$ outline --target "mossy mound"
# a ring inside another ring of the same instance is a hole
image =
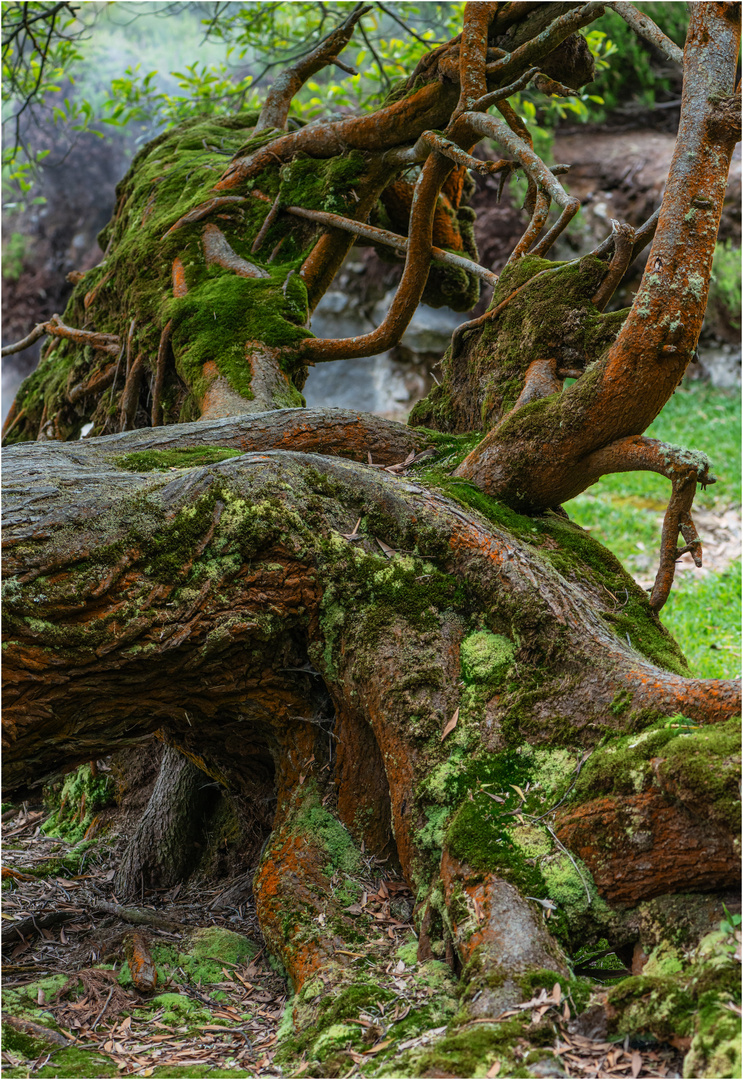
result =
[[[652,953],[641,975],[627,978],[607,992],[610,1033],[621,1035],[649,1034],[660,1040],[691,1037],[691,1045],[684,1062],[683,1076],[689,1078],[738,1078],[741,1074],[740,1019],[734,1008],[740,1005],[740,964],[735,957],[736,941],[733,934],[717,930],[706,935],[692,953],[686,953],[663,942]]]
[[[658,786],[683,802],[695,813],[736,833],[740,833],[740,750],[741,720],[736,717],[718,725],[701,727],[678,715],[656,721],[639,733],[611,739],[595,751],[584,767],[571,795],[571,801],[577,803],[610,794],[636,794],[652,786]]]
[[[196,982],[211,983],[224,981],[223,964],[245,964],[260,951],[257,946],[245,936],[221,927],[206,927],[197,929],[189,937],[178,959],[180,967]]]

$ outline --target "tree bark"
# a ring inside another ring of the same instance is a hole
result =
[[[105,259],[77,288],[63,323],[50,324],[56,347],[25,384],[6,427],[4,773],[9,790],[160,732],[171,749],[120,877],[121,891],[171,881],[186,860],[182,822],[194,823],[199,773],[235,793],[274,790],[273,829],[254,881],[260,927],[295,989],[294,1032],[317,1031],[331,1001],[340,1019],[357,1019],[359,999],[389,1002],[398,965],[368,903],[372,862],[395,869],[414,896],[419,961],[444,960],[459,978],[460,1023],[519,1009],[529,988],[571,983],[569,954],[604,938],[624,956],[650,952],[664,941],[664,918],[697,940],[718,914],[737,872],[739,760],[733,718],[741,707],[737,682],[689,678],[688,665],[657,616],[673,579],[679,532],[700,562],[701,547],[689,512],[697,482],[713,482],[706,457],[643,438],[682,375],[701,324],[726,170],[734,140],[738,4],[695,4],[686,57],[681,131],[649,266],[630,314],[602,313],[628,255],[654,232],[655,219],[635,237],[621,227],[597,251],[574,264],[551,264],[543,256],[578,204],[534,153],[530,135],[506,100],[537,71],[578,88],[593,76],[585,39],[574,33],[604,10],[597,4],[466,4],[462,34],[425,57],[402,91],[372,116],[309,125],[288,135],[254,129],[257,116],[185,126],[142,149],[120,188]],[[528,177],[531,221],[496,289],[493,306],[461,331],[444,363],[445,381],[414,414],[419,430],[340,410],[304,410],[300,391],[313,361],[367,355],[398,341],[418,301],[455,271],[457,296],[470,297],[474,275],[435,263],[436,247],[468,251],[463,174],[483,134],[497,138]],[[565,518],[558,504],[606,472],[654,468],[673,482],[653,596],[648,598],[604,548]],[[313,338],[307,321],[362,224],[380,204],[410,206],[407,234],[392,243],[407,252],[401,287],[382,327],[339,344]],[[257,128],[281,121],[302,69],[279,83]],[[212,142],[236,153],[216,180]],[[84,421],[102,438],[75,440]],[[400,178],[411,165],[421,166],[415,186]],[[552,200],[561,214],[542,236]]]
[[[197,467],[135,472],[121,450],[142,445],[142,432],[81,444],[25,444],[6,451],[6,520],[5,775],[10,789],[41,782],[45,776],[159,729],[219,781],[237,791],[273,774],[278,803],[273,836],[256,878],[255,891],[264,933],[298,988],[331,960],[341,979],[350,977],[337,948],[357,924],[333,899],[327,851],[346,846],[350,874],[360,846],[397,859],[405,879],[430,908],[440,879],[444,897],[432,911],[430,941],[450,939],[463,966],[477,948],[513,980],[530,965],[564,971],[563,946],[533,934],[539,924],[505,872],[483,874],[476,837],[470,836],[468,801],[489,774],[500,775],[515,746],[579,756],[601,742],[681,714],[698,724],[721,723],[740,707],[737,683],[687,678],[683,659],[636,585],[591,537],[559,517],[503,519],[497,503],[476,502],[491,518],[466,506],[469,488],[453,481],[445,494],[418,479],[335,457],[284,451],[253,452]],[[727,885],[736,868],[730,825],[689,824],[687,812],[662,795],[664,835],[675,851],[691,840],[700,857],[685,869],[685,891]],[[670,852],[662,843],[645,851],[640,873],[646,897]],[[531,945],[516,953],[497,934],[504,904]],[[627,886],[599,873],[597,884],[617,923]],[[157,439],[171,445],[165,430],[147,435],[150,468],[158,463]],[[467,755],[486,771],[457,787]],[[609,915],[589,911],[582,926],[604,933]],[[245,420],[217,426],[234,446]],[[45,480],[29,494],[28,477],[42,472]],[[316,921],[320,914],[336,928],[331,938]],[[481,912],[477,939],[472,938],[472,911]],[[296,913],[296,929],[287,930],[286,911]],[[573,843],[567,819],[559,833]],[[456,712],[455,730],[441,736]]]
[[[211,778],[174,748],[166,747],[153,791],[144,813],[124,852],[114,880],[117,895],[124,899],[136,896],[145,889],[166,889],[187,878],[198,864],[205,817],[214,801]]]

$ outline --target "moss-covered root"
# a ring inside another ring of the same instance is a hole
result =
[[[295,787],[282,806],[282,821],[276,823],[254,881],[254,892],[260,924],[269,949],[285,969],[295,992],[299,992],[307,981],[320,978],[330,987],[353,977],[352,963],[360,945],[377,936],[374,919],[356,911],[353,916],[345,910],[362,896],[358,881],[362,868],[360,853],[346,828],[322,802],[328,798],[314,779]]]
[[[515,887],[497,876],[476,873],[445,850],[441,866],[441,880],[445,905],[444,919],[466,973],[472,975],[486,969],[491,977],[488,984],[474,987],[469,1011],[472,1016],[497,1016],[522,1000],[521,977],[530,969],[552,970],[556,976],[568,977],[568,968],[561,950],[546,929],[543,919]],[[466,982],[461,992],[468,997]]]
[[[651,1036],[660,1040],[677,1040],[689,1047],[684,1061],[683,1076],[689,1080],[707,1078],[739,1078],[742,1074],[740,1027],[740,963],[735,952],[740,946],[733,933],[720,929],[707,934],[691,954],[662,941],[652,953],[641,974],[623,980],[606,994],[606,1008],[610,1036]]]

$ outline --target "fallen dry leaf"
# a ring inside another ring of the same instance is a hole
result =
[[[363,1053],[368,1056],[379,1052],[384,1049],[391,1044],[393,1040],[391,1038],[382,1041],[376,1044],[372,1047]]]
[[[456,728],[459,716],[459,708],[458,706],[453,715],[444,727],[441,737],[441,742]]]
[[[489,1079],[487,1080],[492,1080],[499,1075],[501,1066],[501,1062],[497,1058],[493,1063],[485,1076]]]

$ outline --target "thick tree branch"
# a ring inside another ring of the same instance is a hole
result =
[[[647,15],[640,11],[626,0],[609,0],[605,6],[615,11],[632,29],[635,33],[659,49],[667,59],[683,67],[684,57],[683,50],[676,45]]]

